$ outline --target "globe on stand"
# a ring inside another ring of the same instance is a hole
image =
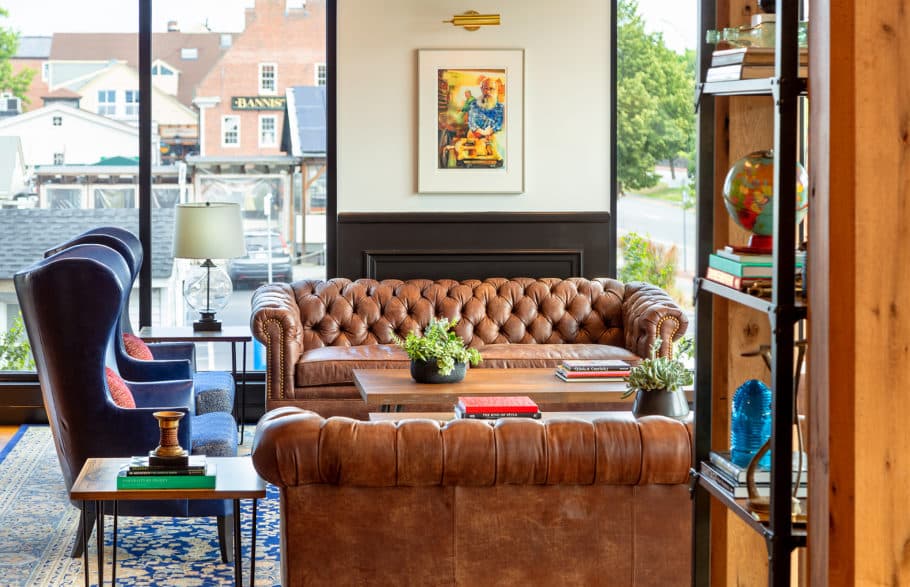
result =
[[[724,203],[733,220],[741,227],[753,233],[749,241],[749,247],[757,253],[770,253],[772,249],[773,221],[773,210],[774,154],[770,149],[752,152],[735,162],[727,174],[723,188]],[[797,161],[796,210],[797,224],[804,218],[808,208],[807,179],[804,167]]]

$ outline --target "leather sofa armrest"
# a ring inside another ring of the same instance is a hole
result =
[[[685,333],[688,325],[688,319],[682,310],[664,290],[644,282],[629,282],[625,286],[622,308],[622,319],[625,336],[625,347],[641,357],[647,357],[654,340],[659,337],[661,341],[660,356],[667,356],[671,351],[671,344]]]
[[[303,350],[300,313],[293,290],[289,284],[276,284],[264,285],[255,291],[251,301],[252,310],[251,327],[253,336],[265,345],[266,357],[266,390],[267,398],[273,400],[285,399],[292,395],[294,387],[294,368]]]
[[[324,419],[316,413],[293,406],[286,406],[267,412],[258,422],[252,446],[252,462],[258,474],[268,482],[281,487],[295,486],[310,483],[317,483],[321,481],[318,462],[319,439]]]

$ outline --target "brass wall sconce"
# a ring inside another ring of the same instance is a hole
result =
[[[450,20],[442,21],[445,23],[450,23],[456,26],[461,26],[470,31],[476,31],[482,26],[487,26],[492,25],[496,26],[500,25],[500,14],[479,14],[477,11],[471,10],[460,15],[456,15]]]

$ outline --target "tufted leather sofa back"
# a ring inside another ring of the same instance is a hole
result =
[[[404,338],[410,331],[422,332],[433,316],[459,320],[455,331],[471,347],[480,348],[488,344],[513,343],[592,343],[623,346],[622,306],[625,290],[624,283],[612,279],[556,278],[492,278],[484,280],[384,280],[335,278],[327,281],[300,281],[291,285],[299,309],[303,350],[327,346],[346,346],[393,343],[392,334]]]

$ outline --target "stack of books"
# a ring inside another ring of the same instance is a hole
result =
[[[713,51],[711,67],[707,70],[705,82],[714,82],[775,77],[775,48],[757,47],[742,47],[731,49]],[[803,78],[808,77],[808,49],[801,49],[798,77]]]
[[[736,464],[731,460],[729,451],[711,451],[709,454],[710,462],[702,462],[700,466],[700,474],[713,481],[733,498],[748,498],[748,491],[746,479],[747,467],[742,467]],[[770,471],[757,468],[754,477],[756,486],[759,496],[767,498],[770,494]],[[807,455],[803,452],[802,471],[796,497],[805,498],[808,494]],[[793,454],[793,467],[791,483],[795,482],[797,477],[798,453]]]
[[[569,382],[588,381],[626,381],[632,366],[623,360],[565,360],[557,367],[555,375],[561,380]]]
[[[211,489],[215,488],[216,475],[214,463],[207,462],[205,455],[190,455],[188,464],[180,466],[158,465],[149,464],[149,458],[141,456],[132,457],[130,463],[121,468],[117,477],[117,489]]]
[[[479,419],[494,419],[506,417],[527,417],[537,419],[541,418],[541,413],[536,403],[527,396],[473,396],[469,397],[459,397],[455,407],[456,418]]]
[[[744,291],[759,282],[770,282],[773,275],[773,259],[772,255],[745,252],[731,246],[727,246],[710,255],[708,268],[705,275],[706,279],[717,282],[737,290]],[[800,269],[805,261],[805,252],[797,251],[795,259],[796,269]]]

